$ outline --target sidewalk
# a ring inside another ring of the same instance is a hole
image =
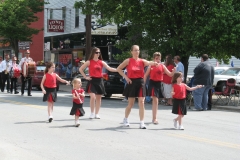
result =
[[[240,112],[240,103],[238,106],[228,105],[230,106],[225,105],[221,106],[222,105],[213,105],[212,108],[215,109],[226,110],[231,111]],[[72,91],[72,86],[70,85],[60,84],[59,89],[59,91],[66,92],[68,92],[70,95]],[[121,95],[123,94],[114,94],[113,93],[112,98],[118,99],[122,99],[125,98]],[[216,98],[213,94],[213,102],[215,102]],[[192,107],[193,109],[193,106]]]

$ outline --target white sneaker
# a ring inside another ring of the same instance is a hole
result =
[[[89,117],[89,119],[93,119],[95,117],[94,113],[91,113]]]
[[[49,123],[51,123],[53,119],[53,116],[49,116]]]
[[[78,127],[80,126],[80,123],[78,119],[76,122],[75,120],[75,126]]]
[[[95,116],[95,119],[100,119],[100,117],[97,113]]]
[[[140,129],[146,129],[146,127],[144,123],[140,123]]]
[[[174,118],[173,120],[174,124],[174,128],[177,129],[177,122]]]
[[[124,118],[123,121],[124,126],[129,127],[130,125],[130,123],[129,123],[127,118]]]
[[[125,102],[129,101],[126,99],[121,100],[124,102]]]
[[[184,128],[181,124],[179,127],[179,130],[184,130]]]

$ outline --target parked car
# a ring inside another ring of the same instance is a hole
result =
[[[42,79],[44,75],[44,71],[46,67],[47,66],[38,65],[40,66],[36,66],[36,73],[32,78],[32,87],[35,87],[39,90],[41,90],[41,87],[40,87]],[[21,76],[18,80],[18,83],[21,87],[22,82],[21,81]],[[59,81],[57,81],[57,92],[59,89]],[[28,85],[26,82],[25,89],[27,89]]]
[[[111,98],[112,94],[122,94],[124,89],[124,83],[122,82],[122,78],[120,74],[117,72],[111,72],[109,71],[105,68],[103,68],[102,73],[102,75],[104,83],[105,90],[106,94],[104,96],[109,98],[110,96]],[[84,88],[85,89],[87,84],[87,80],[85,80],[81,74],[79,74],[73,78],[81,78],[82,82],[82,88]],[[120,63],[116,62],[110,62],[104,61],[111,67],[116,68],[118,67]],[[88,75],[87,73],[86,75]]]
[[[124,89],[124,83],[122,81],[122,76],[117,72],[111,72],[104,68],[103,67],[103,72],[102,72],[104,83],[106,94],[103,96],[107,97],[111,97],[113,93],[114,94],[122,94]],[[116,62],[105,62],[111,67],[116,68],[118,67],[120,63]]]
[[[217,86],[221,91],[223,87],[227,85],[226,84],[227,79],[232,78],[234,78],[236,81],[236,86],[240,86],[240,67],[233,67],[229,68],[225,71],[223,72],[219,75],[215,75],[214,80],[213,86]]]
[[[219,75],[231,67],[214,67],[215,75]]]

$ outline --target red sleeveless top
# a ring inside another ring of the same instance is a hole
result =
[[[180,99],[185,99],[186,97],[186,88],[185,84],[181,83],[182,84],[177,85],[179,84],[173,84],[173,86],[172,86],[174,89],[175,95],[174,93],[173,98]]]
[[[101,78],[102,78],[102,69],[103,67],[102,60],[94,61],[95,60],[90,60],[89,71],[89,73],[90,77]]]
[[[130,78],[143,78],[144,76],[144,64],[143,60],[139,58],[136,60],[132,58],[129,58],[129,63],[127,67],[127,76]]]
[[[52,73],[52,74],[47,73],[45,74],[46,78],[44,84],[45,87],[50,88],[56,88],[57,87],[56,82],[56,73]]]
[[[84,91],[85,90],[81,88],[77,90],[75,89],[72,90],[72,95],[73,93],[76,97],[77,96],[76,93],[76,92],[82,94]],[[79,99],[73,99],[73,103],[74,102],[77,104],[81,104]],[[80,96],[80,98],[83,104],[84,100],[84,97]]]
[[[167,84],[171,84],[172,77],[168,76],[167,74],[163,74],[163,82]],[[170,64],[170,66],[169,64],[166,68],[170,71],[168,72],[172,72],[172,70],[174,67],[174,66]]]
[[[162,81],[163,79],[163,72],[164,74],[163,66],[164,65],[160,64],[156,66],[151,66],[150,73],[150,79],[154,81]]]

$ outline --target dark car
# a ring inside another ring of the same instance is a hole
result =
[[[102,72],[104,83],[106,94],[103,96],[107,97],[111,97],[113,93],[114,94],[122,94],[124,89],[124,83],[122,81],[122,76],[117,72],[111,72],[104,68],[103,69],[103,74]],[[120,63],[116,62],[106,62],[109,66],[113,68],[117,68],[118,67]]]
[[[36,73],[32,78],[32,87],[35,87],[39,90],[41,90],[41,87],[40,87],[42,79],[44,75],[44,71],[46,67],[47,66],[43,66],[39,65],[40,66],[36,66]],[[21,87],[21,76],[18,80],[18,83]],[[59,82],[57,79],[57,92],[59,89]],[[25,89],[27,89],[28,85],[26,82]]]
[[[109,71],[105,68],[103,68],[102,73],[104,83],[106,94],[103,96],[107,97],[111,97],[113,93],[114,94],[122,94],[124,89],[124,83],[122,82],[122,78],[120,74],[117,72],[111,72]],[[87,80],[85,80],[81,74],[79,74],[73,78],[81,78],[82,80],[82,88],[84,88],[85,89],[87,84]],[[116,68],[118,67],[120,63],[116,62],[108,62],[104,61],[111,67]],[[88,75],[87,73],[86,75]]]

